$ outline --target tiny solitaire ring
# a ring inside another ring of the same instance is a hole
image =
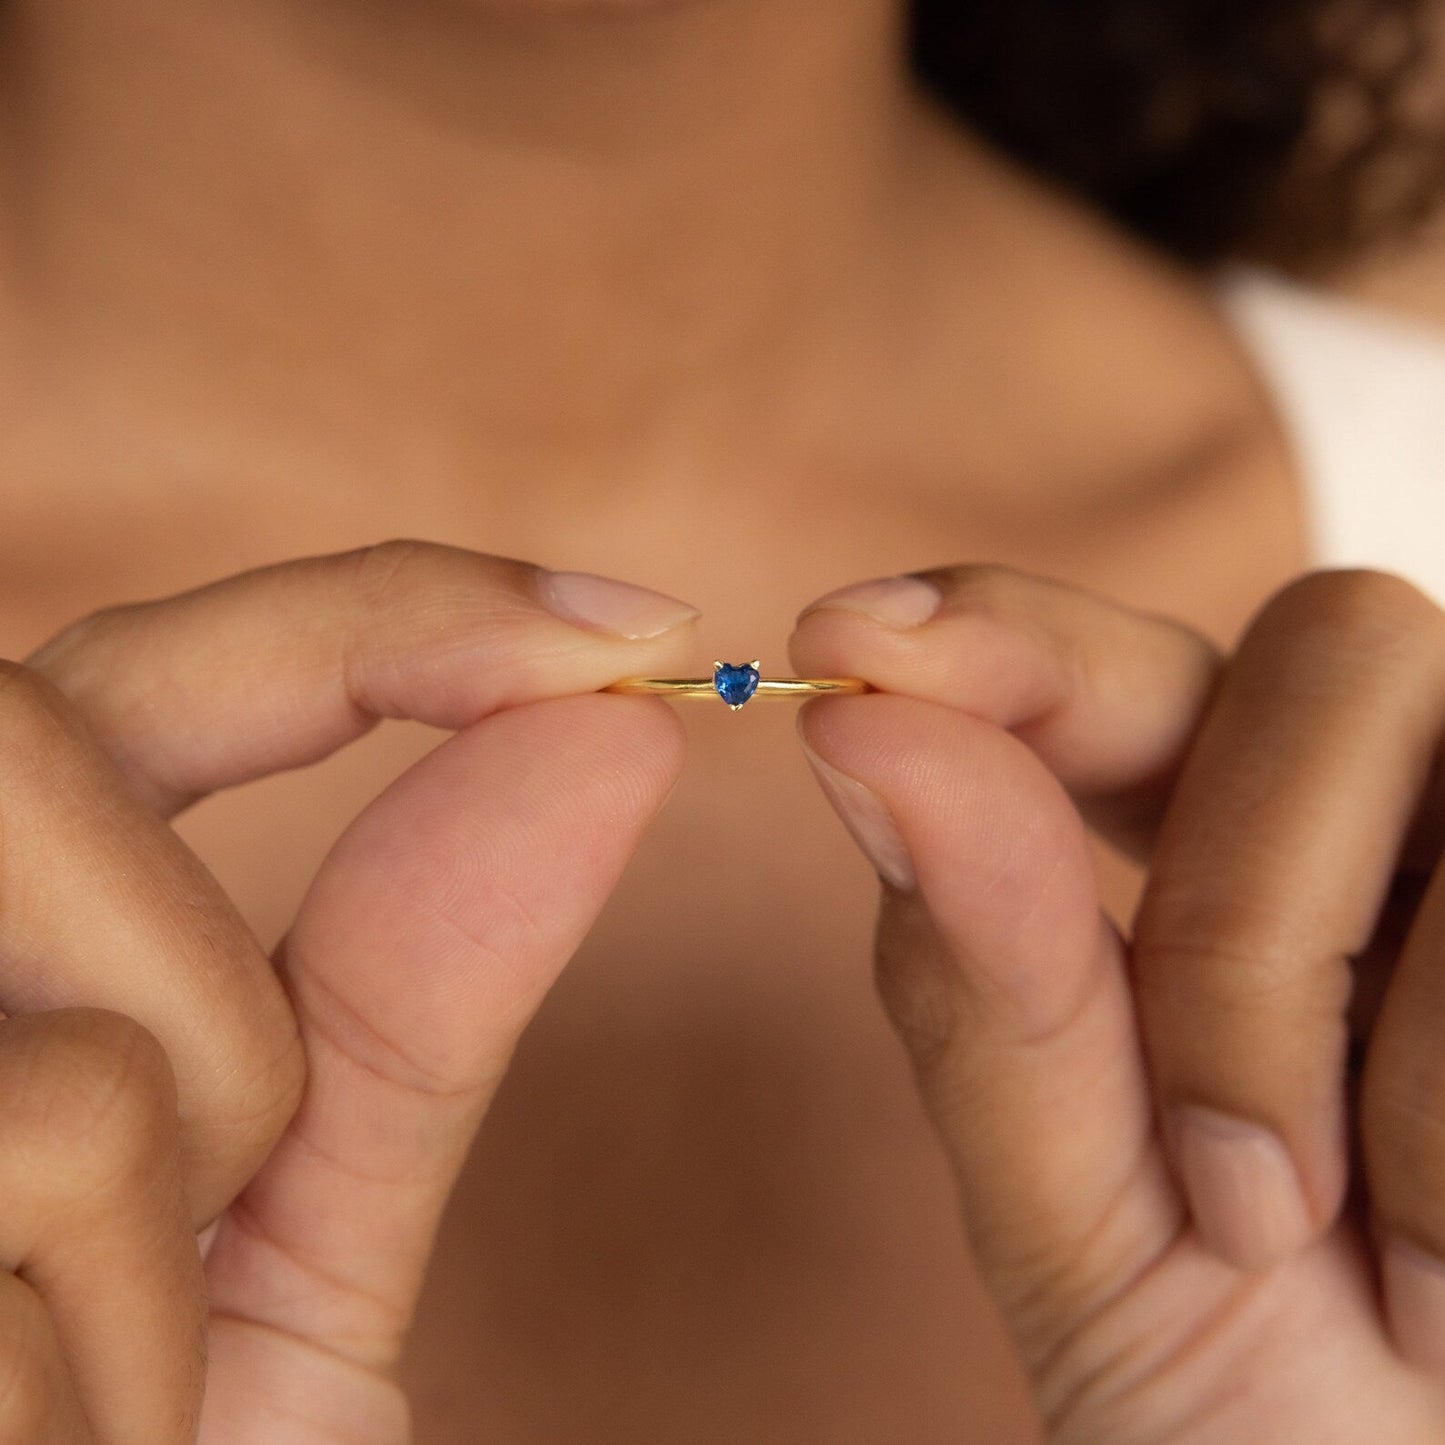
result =
[[[735,712],[754,696],[793,696],[832,693],[865,693],[877,690],[864,680],[855,678],[787,679],[762,679],[759,660],[755,659],[750,664],[734,665],[715,660],[712,678],[655,678],[633,677],[623,679],[599,690],[617,693],[651,693],[697,697],[718,696]]]

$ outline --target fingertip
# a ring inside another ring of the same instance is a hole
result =
[[[812,749],[801,729],[799,733],[805,758],[819,784],[850,833],[883,881],[895,890],[909,892],[916,888],[917,878],[907,846],[886,805],[864,784],[826,761]]]
[[[903,575],[868,580],[835,590],[809,604],[798,616],[798,623],[819,612],[831,610],[841,611],[894,629],[908,629],[919,626],[935,615],[943,603],[944,595],[940,587],[922,577]]]
[[[877,692],[870,694],[813,699],[801,710],[797,725],[801,742],[836,768],[866,781],[869,787],[940,807],[956,793],[961,779],[973,777],[972,759],[981,751],[991,754],[1006,735],[990,724],[938,703],[908,696]]]
[[[659,697],[591,692],[518,704],[466,728],[489,740],[481,745],[487,750],[517,749],[519,768],[537,770],[537,754],[544,751],[552,760],[537,783],[537,794],[567,800],[568,809],[600,807],[620,819],[655,813],[676,784],[685,763],[686,731],[675,706]]]
[[[857,713],[859,704],[871,704],[877,695],[839,695],[814,697],[802,704],[797,711],[795,724],[798,735],[803,744],[814,751],[818,751],[820,743],[838,727],[848,728],[850,716]]]
[[[1308,1245],[1317,1234],[1292,1156],[1281,1139],[1271,1130],[1218,1110],[1194,1105],[1176,1106],[1173,1118],[1175,1151],[1197,1232],[1208,1248],[1226,1263],[1245,1271],[1262,1272],[1278,1265]]]
[[[971,729],[986,726],[938,704],[898,695],[876,693],[814,699],[800,713],[797,724],[800,743],[824,762],[894,803],[935,807],[954,793],[960,753],[966,753]]]
[[[641,586],[592,573],[537,569],[532,577],[539,602],[553,615],[579,628],[629,640],[650,640],[698,621],[702,610],[680,599]]]
[[[591,695],[603,703],[607,711],[597,715],[607,720],[611,747],[616,748],[618,761],[634,770],[666,796],[675,787],[685,763],[687,732],[675,706],[658,697],[599,693]]]
[[[790,661],[799,676],[868,676],[868,671],[891,667],[894,672],[906,669],[918,650],[920,629],[883,625],[854,610],[831,605],[800,613],[786,644]]]

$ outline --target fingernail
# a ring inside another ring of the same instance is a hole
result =
[[[1445,1369],[1445,1260],[1393,1233],[1387,1236],[1381,1248],[1382,1281],[1391,1330],[1402,1353],[1413,1365],[1432,1370]]]
[[[804,754],[848,830],[880,875],[895,888],[908,891],[916,887],[916,878],[906,846],[885,806],[868,788],[824,762],[803,740]]]
[[[570,623],[636,640],[655,637],[701,615],[700,609],[664,594],[602,576],[581,572],[541,570],[536,585],[543,604],[553,613]]]
[[[219,1216],[197,1235],[197,1246],[200,1257],[204,1262],[207,1258],[219,1228],[220,1220]]]
[[[830,607],[859,613],[889,626],[903,628],[917,626],[932,617],[942,603],[942,593],[938,587],[920,578],[900,576],[867,581],[834,591],[809,604],[799,615],[799,619],[821,608]]]
[[[1178,1158],[1196,1228],[1203,1241],[1227,1262],[1248,1271],[1268,1269],[1303,1247],[1314,1233],[1293,1162],[1282,1142],[1270,1131],[1227,1114],[1200,1106],[1184,1105],[1176,1109]]]

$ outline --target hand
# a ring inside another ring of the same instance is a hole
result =
[[[1270,599],[1228,661],[1188,628],[1003,568],[957,567],[831,597],[801,617],[790,648],[799,675],[860,675],[893,695],[817,699],[800,712],[799,731],[843,817],[878,865],[883,886],[876,941],[876,978],[957,1177],[963,1218],[979,1268],[1015,1340],[1051,1441],[1080,1445],[1348,1445],[1445,1441],[1445,827],[1438,752],[1445,715],[1445,617],[1400,578],[1364,571],[1311,573]],[[1149,866],[1127,941],[1100,908],[1085,822]],[[864,611],[892,600],[891,623]]]
[[[604,599],[595,583],[510,560],[413,543],[258,570],[177,598],[98,613],[0,675],[0,977],[8,1018],[0,1023],[0,1242],[0,1440],[58,1445],[261,1445],[398,1443],[410,1436],[406,1404],[393,1375],[441,1211],[520,1031],[588,928],[681,766],[681,725],[661,700],[587,694],[626,673],[676,670],[687,658],[693,612],[636,588],[612,596],[611,633],[558,616]],[[323,758],[383,717],[408,717],[459,732],[389,786],[345,831],[317,875],[272,968],[216,883],[162,820],[212,789]],[[203,1276],[195,1232],[215,1222]]]

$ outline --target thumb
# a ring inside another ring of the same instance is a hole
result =
[[[1048,1363],[1079,1324],[1173,1242],[1185,1219],[1156,1140],[1121,937],[1100,906],[1084,826],[1062,785],[1028,746],[990,722],[921,700],[881,695],[812,701],[800,713],[799,731],[825,789],[885,879],[874,957],[880,994],[909,1051],[924,1101],[954,1167],[965,1224],[980,1272],[1004,1315],[1042,1399],[1047,1397]]]
[[[658,700],[583,694],[518,706],[468,726],[395,781],[348,827],[321,868],[276,959],[306,1042],[309,1076],[301,1105],[260,1171],[221,1218],[206,1264],[214,1323],[205,1411],[215,1426],[255,1418],[256,1409],[305,1395],[304,1418],[325,1438],[388,1439],[364,1401],[366,1379],[389,1375],[400,1353],[443,1208],[519,1035],[609,895],[642,832],[667,797],[681,766],[683,733],[675,714]],[[333,1382],[334,1416],[317,1397],[317,1379]]]

